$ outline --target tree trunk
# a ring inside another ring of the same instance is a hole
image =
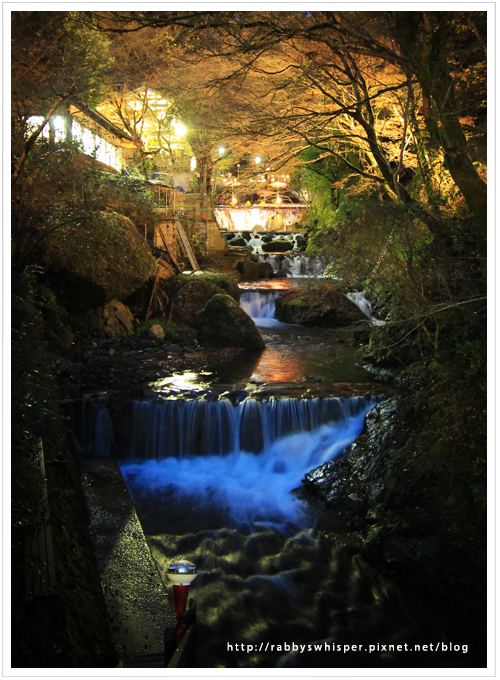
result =
[[[429,131],[441,144],[444,154],[445,165],[465,199],[472,215],[477,247],[484,278],[486,277],[487,237],[487,186],[478,174],[468,153],[466,141],[459,119],[460,110],[455,95],[453,80],[450,76],[446,54],[451,17],[449,12],[433,12],[434,23],[421,12],[394,12],[395,23],[399,34],[400,46],[407,57],[412,61],[423,92],[423,97],[431,97],[431,107],[426,123]]]

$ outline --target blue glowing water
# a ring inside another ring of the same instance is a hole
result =
[[[171,503],[183,503],[194,512],[214,510],[225,517],[217,519],[226,526],[237,526],[244,522],[293,522],[301,526],[304,518],[304,504],[289,492],[299,487],[306,472],[337,457],[361,432],[366,412],[375,405],[377,399],[356,397],[345,399],[275,399],[265,403],[250,398],[235,407],[226,398],[212,403],[199,400],[188,402],[136,402],[134,409],[134,426],[130,459],[121,461],[120,466],[129,490],[140,505],[140,498],[154,495],[163,502],[168,497]]]

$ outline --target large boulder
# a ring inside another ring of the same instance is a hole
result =
[[[203,279],[220,287],[225,293],[229,295],[238,302],[239,302],[241,296],[241,292],[238,286],[237,282],[233,276],[210,269],[195,272],[196,278]]]
[[[284,323],[317,325],[333,328],[349,326],[355,323],[366,322],[366,318],[356,305],[339,292],[333,284],[325,284],[309,289],[294,289],[283,292],[276,300],[276,318]]]
[[[198,316],[205,307],[211,298],[216,295],[225,295],[225,291],[220,287],[206,280],[199,278],[194,278],[184,285],[183,285],[173,298],[173,316],[174,320],[185,323],[194,327],[197,325]]]
[[[237,265],[237,269],[241,276],[241,280],[247,282],[256,281],[271,277],[273,272],[272,266],[268,263],[261,263],[250,260],[242,260]]]
[[[71,225],[55,230],[47,238],[43,245],[48,285],[56,293],[59,304],[71,312],[83,312],[103,306],[113,299],[126,300],[132,293],[143,285],[154,271],[155,261],[150,248],[132,222],[124,216],[114,213],[102,213],[75,227]]]
[[[216,294],[211,299],[198,317],[199,337],[201,342],[206,345],[237,347],[248,349],[264,350],[265,344],[253,320],[239,306],[234,299],[227,295]]]

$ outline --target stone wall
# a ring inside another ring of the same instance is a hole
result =
[[[194,223],[194,231],[203,254],[208,255],[215,255],[224,253],[228,248],[226,240],[222,235],[215,220],[199,221]]]

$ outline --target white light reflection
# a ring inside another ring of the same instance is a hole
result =
[[[205,382],[201,379],[201,376],[210,376],[213,374],[209,372],[202,372],[198,373],[192,372],[185,372],[163,378],[155,382],[150,383],[151,387],[158,391],[167,390],[174,388],[181,390],[186,390],[188,389],[196,392],[200,392],[211,387],[211,383]]]

